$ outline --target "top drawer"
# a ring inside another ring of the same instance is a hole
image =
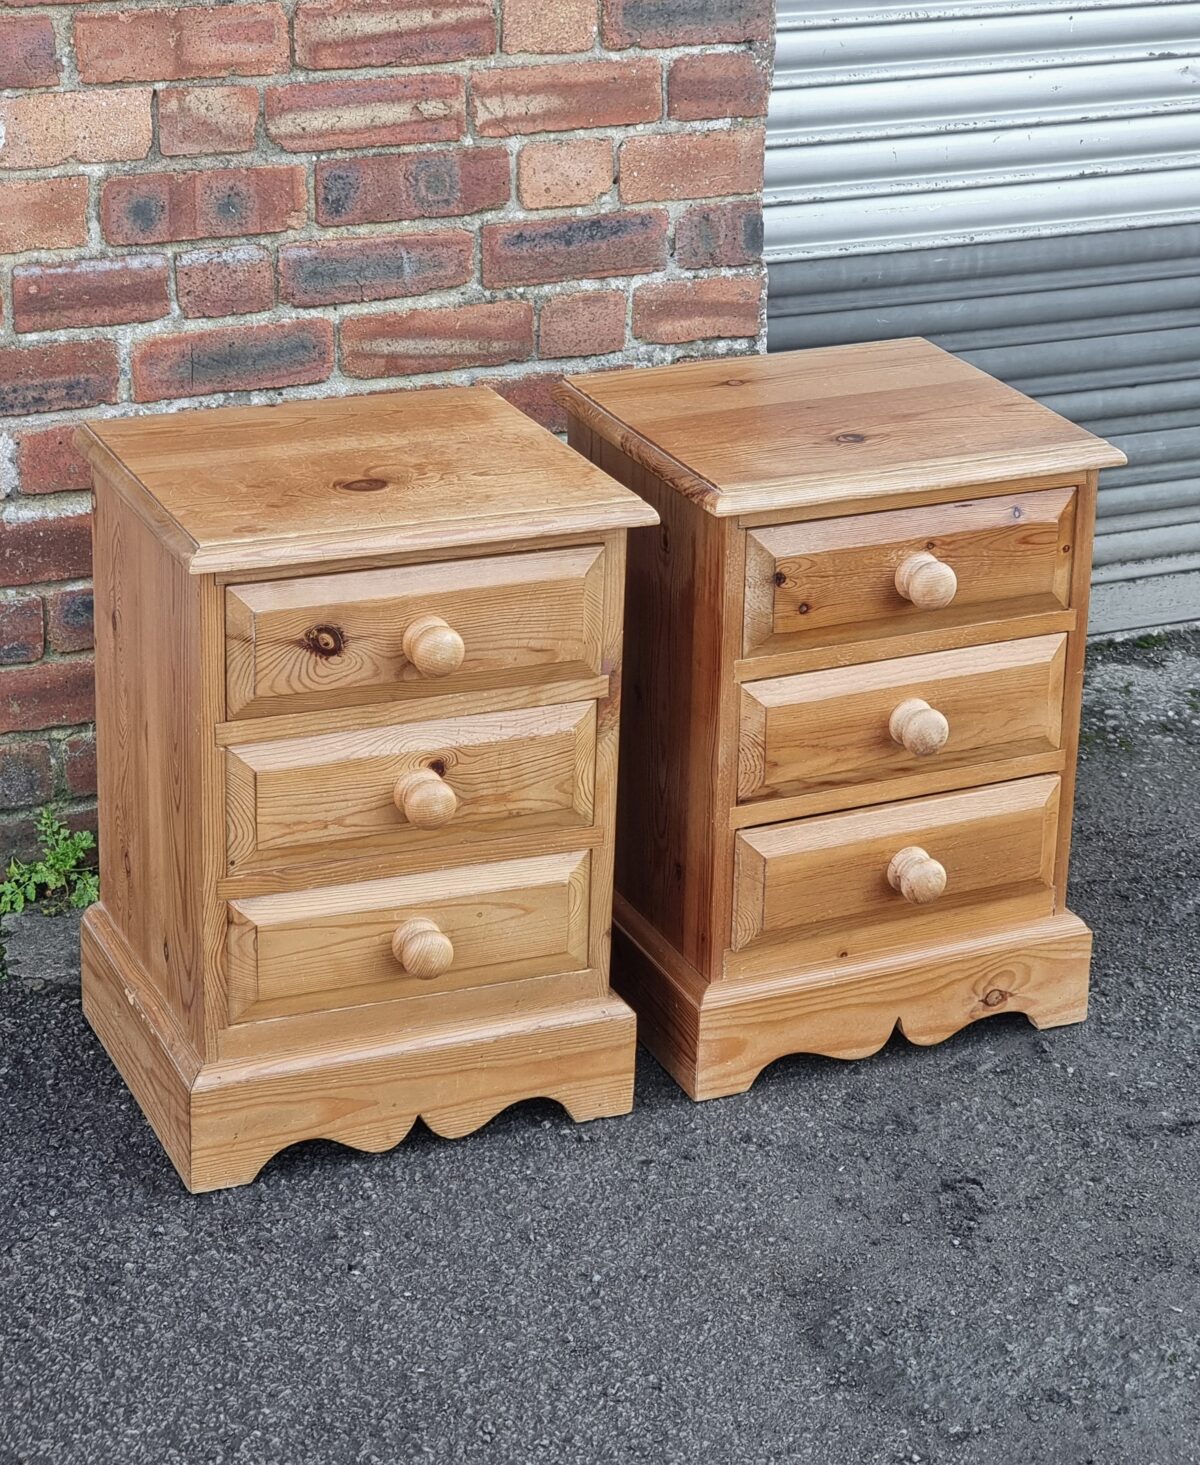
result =
[[[226,661],[228,717],[318,709],[501,686],[595,676],[601,669],[604,549],[598,545],[577,548],[232,585],[226,588]]]
[[[776,654],[818,643],[825,645],[965,624],[987,619],[1062,610],[1069,605],[1074,491],[1066,488],[762,528],[748,531],[743,649],[746,656]]]

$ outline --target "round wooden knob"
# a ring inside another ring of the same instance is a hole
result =
[[[944,893],[948,875],[944,867],[920,847],[910,846],[902,849],[894,855],[888,866],[887,877],[890,885],[901,894],[906,901],[920,905],[934,901]]]
[[[430,678],[444,677],[456,671],[463,663],[465,652],[465,645],[461,636],[443,618],[433,615],[425,615],[414,620],[406,629],[402,642],[404,654],[422,676]]]
[[[431,919],[417,918],[406,922],[397,928],[392,939],[392,952],[402,968],[410,975],[423,980],[435,979],[448,970],[454,959],[454,949],[450,940]]]
[[[432,829],[442,827],[452,819],[457,809],[457,798],[452,788],[432,769],[422,768],[403,775],[397,780],[393,794],[394,802],[410,824],[422,829]]]
[[[939,752],[948,740],[950,730],[948,722],[944,715],[921,698],[906,699],[893,710],[889,722],[889,730],[892,740],[916,757],[925,757]]]
[[[953,569],[928,552],[920,552],[907,557],[896,570],[895,585],[899,594],[919,609],[938,609],[950,604],[957,592],[957,578]]]

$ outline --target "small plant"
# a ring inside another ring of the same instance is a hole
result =
[[[58,914],[68,909],[84,908],[98,899],[98,873],[83,864],[85,857],[95,846],[94,836],[88,831],[70,832],[51,806],[40,810],[36,823],[40,855],[29,863],[12,857],[0,882],[0,979],[6,974],[3,918],[37,904],[46,915]]]

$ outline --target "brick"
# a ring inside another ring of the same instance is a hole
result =
[[[761,127],[632,137],[621,144],[619,167],[621,199],[626,202],[685,199],[697,197],[758,193],[762,190],[765,134]]]
[[[552,297],[545,302],[540,313],[538,339],[540,356],[544,358],[580,357],[605,354],[621,350],[625,344],[626,324],[626,296],[622,291],[584,291]]]
[[[61,749],[63,772],[67,791],[74,797],[93,797],[97,791],[96,764],[96,746],[94,734],[81,734],[66,739],[62,742]]]
[[[145,158],[152,143],[151,89],[132,88],[108,92],[36,92],[0,101],[0,169],[52,167],[67,162],[94,163]]]
[[[52,650],[57,653],[73,652],[92,648],[93,642],[93,593],[90,586],[59,589],[45,595],[45,603],[47,639]]]
[[[21,491],[26,494],[36,494],[91,491],[93,484],[91,467],[73,443],[74,425],[66,424],[21,434],[17,451],[18,475]]]
[[[501,301],[441,309],[425,309],[379,315],[354,316],[344,320],[341,329],[343,370],[352,377],[396,376],[453,370],[469,366],[496,365],[528,358],[533,348],[533,306],[522,301]]]
[[[53,24],[46,16],[19,16],[0,20],[0,88],[30,88],[56,85],[59,79],[59,65]]]
[[[14,267],[12,279],[14,329],[19,332],[117,324],[155,320],[169,313],[167,260],[161,255],[127,255],[109,259],[88,259],[52,266],[35,265]]]
[[[482,237],[484,285],[490,288],[652,272],[666,265],[667,214],[663,210],[613,212],[585,217],[522,221],[484,226]]]
[[[612,189],[614,177],[612,143],[606,138],[531,143],[522,148],[518,160],[518,195],[523,207],[534,209],[587,205],[595,202]]]
[[[0,598],[0,665],[14,665],[39,661],[44,651],[43,613],[41,597],[37,595],[25,595],[12,598]]]
[[[511,191],[509,154],[501,147],[483,147],[393,155],[380,155],[318,162],[315,172],[316,216],[322,225],[351,225],[467,215],[507,204]]]
[[[488,386],[542,426],[553,432],[565,434],[567,427],[566,409],[555,400],[554,389],[562,379],[562,373],[550,372],[486,382]]]
[[[38,842],[33,814],[23,814],[13,817],[0,817],[0,848],[7,852],[8,857],[14,857],[24,860],[31,860],[37,852]],[[0,760],[6,751],[0,746]]]
[[[612,48],[700,45],[771,39],[774,0],[601,0],[603,44]]]
[[[685,210],[676,225],[675,254],[677,264],[686,269],[734,267],[757,263],[761,259],[763,247],[763,214],[759,201],[737,201],[739,202],[696,205]]]
[[[387,299],[424,294],[470,282],[474,272],[474,246],[471,234],[450,230],[433,233],[291,245],[280,251],[280,290],[283,299],[299,307]]]
[[[24,586],[42,582],[84,578],[90,573],[92,542],[90,513],[69,514],[6,521],[0,534],[0,586]]]
[[[0,809],[12,810],[42,805],[50,801],[54,791],[54,767],[49,744],[46,740],[12,742],[0,748]],[[8,848],[0,852],[0,864],[6,864],[11,855]]]
[[[62,661],[42,662],[29,666],[0,670],[0,733],[19,731],[34,731],[61,726],[72,726],[90,721],[94,716],[94,668],[91,656],[78,656]]]
[[[253,168],[215,169],[176,173],[156,173],[106,179],[101,192],[101,218],[105,239],[114,244],[138,244],[280,232],[303,224],[307,214],[307,190],[302,165]]]
[[[287,20],[281,4],[262,4],[201,4],[175,9],[107,10],[80,15],[75,21],[75,46],[81,80],[90,83],[179,80],[186,78],[271,75],[289,70],[289,46]]]
[[[502,34],[504,51],[510,53],[560,54],[587,51],[593,47],[597,32],[597,0],[507,0],[502,0]]]
[[[297,64],[311,69],[346,69],[447,63],[494,52],[496,25],[491,0],[457,0],[453,5],[431,6],[428,0],[300,0],[294,19]]]
[[[633,332],[639,339],[659,343],[675,344],[712,338],[749,337],[758,334],[762,286],[759,277],[736,276],[665,282],[642,286],[633,297]]]
[[[88,179],[82,175],[48,179],[28,180],[0,180],[0,254],[13,254],[30,250],[77,246],[87,242]]]
[[[661,115],[661,71],[659,62],[649,57],[626,61],[582,61],[527,67],[507,67],[475,72],[472,79],[472,105],[476,128],[481,136],[495,137],[603,127],[657,120]]]
[[[158,97],[159,147],[165,156],[186,156],[239,153],[252,150],[255,146],[259,104],[258,91],[251,87],[235,86],[176,87],[160,91]]]
[[[0,416],[87,408],[98,404],[117,401],[118,367],[115,345],[110,341],[82,340],[66,343],[0,348]]]
[[[255,313],[271,309],[275,303],[275,270],[271,254],[260,246],[246,245],[223,250],[189,251],[178,256],[176,262],[176,294],[182,313],[189,318],[229,316]]]
[[[668,117],[684,120],[700,120],[730,117],[755,117],[766,115],[770,89],[769,71],[747,52],[728,53],[709,53],[679,57],[671,64],[668,76]]]
[[[325,380],[333,368],[333,329],[330,321],[316,319],[202,331],[141,341],[134,348],[132,371],[135,401],[147,401],[309,384]]]
[[[461,77],[446,72],[377,79],[311,82],[268,88],[265,95],[266,131],[273,141],[290,152],[442,142],[460,138],[466,131],[465,85]]]

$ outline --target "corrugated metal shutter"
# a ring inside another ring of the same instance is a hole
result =
[[[1200,4],[1174,0],[1137,4],[1032,0],[851,4],[846,0],[782,0],[767,170],[767,255],[771,266],[769,346],[774,349],[910,334],[924,334],[1122,445],[1130,467],[1107,475],[1101,501],[1093,630],[1200,618]]]

